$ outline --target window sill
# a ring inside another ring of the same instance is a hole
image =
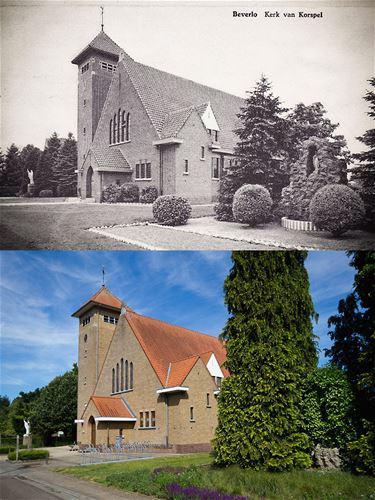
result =
[[[191,423],[195,423],[195,418],[194,420],[190,420]]]
[[[156,426],[152,427],[138,427],[138,430],[155,430],[156,428]]]
[[[139,181],[152,181],[152,178],[135,178],[134,180],[138,182]]]
[[[206,158],[200,158],[201,161],[205,161]]]
[[[206,405],[206,408],[212,408],[212,406],[210,405]]]
[[[189,175],[189,172],[183,172],[183,175]]]
[[[124,393],[133,392],[134,389],[126,389],[128,390],[124,390],[116,392],[111,392],[110,395],[113,396],[111,395],[116,395]]]
[[[217,181],[221,180],[219,179],[221,178],[213,178],[212,176],[212,180]]]
[[[131,140],[126,140],[128,141],[123,141],[110,144],[109,143],[109,147],[123,145],[121,144],[126,144],[131,142]]]

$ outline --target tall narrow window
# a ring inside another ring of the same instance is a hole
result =
[[[119,365],[117,362],[116,369],[116,392],[119,392]]]
[[[190,421],[194,421],[194,407],[190,407]]]
[[[151,427],[155,427],[156,426],[155,411],[151,411]]]
[[[126,360],[125,363],[125,390],[128,390],[129,389],[128,380],[129,382],[128,375],[128,360]]]
[[[139,424],[142,429],[144,426],[144,413],[142,412],[140,412],[140,424]]]
[[[219,179],[219,158],[213,157],[212,160],[212,178],[215,179]]]
[[[205,147],[203,146],[201,146],[201,159],[205,159]]]
[[[206,395],[206,406],[209,407],[210,407],[210,395],[208,392]]]
[[[120,140],[120,123],[121,113],[121,109],[118,110],[117,119],[118,117],[117,124],[118,122],[117,129],[117,141],[119,144]]]
[[[121,391],[125,390],[124,389],[124,361],[122,357],[120,363],[121,380],[121,385],[120,383]]]
[[[126,116],[126,141],[129,141],[130,139],[130,113],[128,112]]]
[[[184,162],[184,174],[189,174],[189,164],[187,159],[185,159]]]
[[[116,392],[115,391],[115,370],[113,367],[112,372],[112,393]]]
[[[145,413],[145,427],[149,427],[149,413],[147,410]]]
[[[117,114],[115,114],[113,120],[113,143],[117,142],[116,141],[117,122]]]
[[[121,129],[121,141],[123,142],[125,141],[126,133],[126,112],[124,111],[122,112]]]
[[[113,121],[111,118],[110,122],[109,131],[109,144],[112,144],[113,141],[112,140],[113,125]]]
[[[129,388],[132,389],[133,389],[133,364],[134,363],[130,362],[130,375]]]

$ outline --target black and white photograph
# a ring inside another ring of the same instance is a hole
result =
[[[373,2],[191,2],[103,2],[3,2],[2,87],[3,91],[1,176],[2,248],[7,249],[280,249],[370,249],[374,247],[374,157],[373,120],[375,99],[373,70],[374,52]]]

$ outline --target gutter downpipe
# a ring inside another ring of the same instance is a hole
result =
[[[168,394],[164,394],[165,398],[166,418],[166,433],[165,440],[166,448],[170,447],[169,446],[169,413],[168,398]]]

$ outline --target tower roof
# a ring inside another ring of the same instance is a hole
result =
[[[100,52],[105,54],[110,55],[117,59],[119,55],[122,50],[104,31],[100,31],[96,37],[72,60],[72,64],[79,64],[88,56],[91,51]]]
[[[121,300],[110,292],[107,287],[103,285],[95,294],[76,311],[71,315],[74,317],[79,317],[81,316],[93,307],[97,305],[104,306],[109,309],[119,312],[121,311],[122,304],[123,304]]]

